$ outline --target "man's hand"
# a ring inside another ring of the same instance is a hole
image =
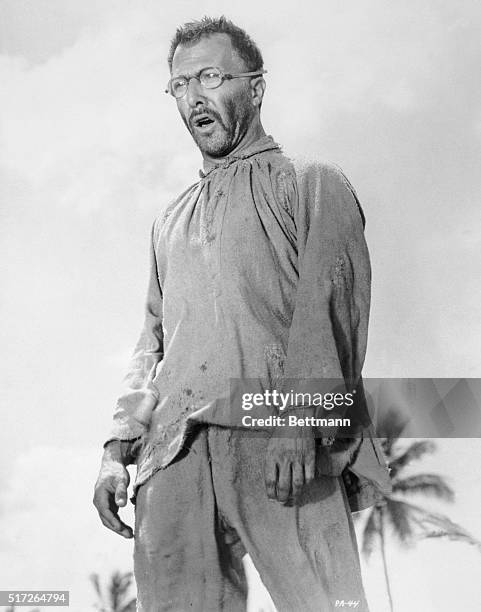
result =
[[[298,437],[275,437],[276,434],[270,439],[267,448],[265,471],[265,480],[267,491],[267,495],[270,499],[285,503],[298,497],[303,487],[308,484],[314,479],[316,451],[315,439],[311,431],[302,431],[305,428],[299,428],[301,431]]]
[[[125,506],[127,502],[127,491],[130,480],[129,473],[125,466],[128,462],[126,458],[128,454],[122,453],[121,446],[124,443],[113,441],[106,446],[102,461],[100,472],[95,487],[93,502],[99,514],[102,523],[108,528],[126,538],[133,538],[133,529],[121,521],[118,514],[119,507]]]

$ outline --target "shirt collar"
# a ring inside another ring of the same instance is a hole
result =
[[[280,145],[276,143],[271,135],[265,135],[260,138],[249,146],[241,150],[237,153],[228,156],[219,162],[208,161],[204,160],[203,169],[199,170],[199,174],[201,178],[205,178],[209,173],[216,169],[221,168],[225,169],[238,160],[245,159],[257,154],[273,150],[280,150]]]

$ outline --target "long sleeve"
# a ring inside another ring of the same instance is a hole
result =
[[[350,497],[351,508],[356,510],[370,505],[377,496],[376,489],[388,494],[391,485],[386,463],[372,427],[364,396],[361,373],[366,353],[370,299],[371,268],[364,232],[365,218],[354,190],[342,172],[334,166],[311,163],[297,167],[298,205],[295,217],[298,237],[299,277],[295,308],[290,333],[284,374],[287,379],[320,379],[345,383],[344,390],[356,389],[357,401],[347,414],[351,419],[350,435],[344,439],[341,431],[331,430],[327,441],[323,431],[323,444],[320,449],[320,472],[328,475],[339,476],[347,466],[356,477],[358,487]]]
[[[299,279],[295,306],[289,338],[287,356],[284,373],[286,378],[301,379],[329,379],[348,382],[355,385],[360,377],[366,349],[370,298],[370,261],[364,235],[364,217],[354,191],[342,173],[332,165],[308,164],[298,168],[298,202],[295,214],[299,268]]]
[[[150,273],[145,308],[145,316],[143,328],[131,359],[128,371],[123,382],[124,391],[117,400],[110,437],[106,442],[113,440],[133,440],[142,436],[148,428],[152,412],[158,402],[158,392],[153,383],[157,366],[163,357],[162,300],[162,292],[159,281],[154,245],[155,223],[151,235],[150,258]]]

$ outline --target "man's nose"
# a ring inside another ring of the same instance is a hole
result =
[[[204,93],[204,89],[200,82],[197,78],[191,78],[189,81],[186,92],[185,97],[187,103],[191,108],[195,108],[199,104],[204,104],[206,99]]]

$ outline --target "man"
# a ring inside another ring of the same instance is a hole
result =
[[[201,179],[179,196],[154,223],[151,239],[151,271],[144,327],[126,380],[128,388],[118,401],[111,438],[107,441],[94,500],[104,525],[128,539],[133,531],[118,518],[118,507],[126,505],[129,463],[137,462],[135,548],[134,559],[139,611],[244,611],[246,592],[242,558],[248,552],[279,611],[334,611],[337,600],[357,601],[357,610],[367,610],[350,512],[375,502],[389,487],[386,466],[365,422],[360,436],[345,443],[325,434],[319,441],[311,427],[299,427],[295,435],[283,435],[278,426],[269,437],[246,434],[232,408],[230,380],[282,381],[321,378],[359,382],[366,347],[370,273],[368,256],[363,235],[363,215],[351,186],[340,170],[325,164],[291,162],[262,127],[260,113],[265,87],[262,53],[245,32],[227,20],[208,18],[179,27],[170,47],[168,92],[174,96],[182,119],[204,157]],[[291,406],[289,411],[304,415],[313,414],[310,406]]]

